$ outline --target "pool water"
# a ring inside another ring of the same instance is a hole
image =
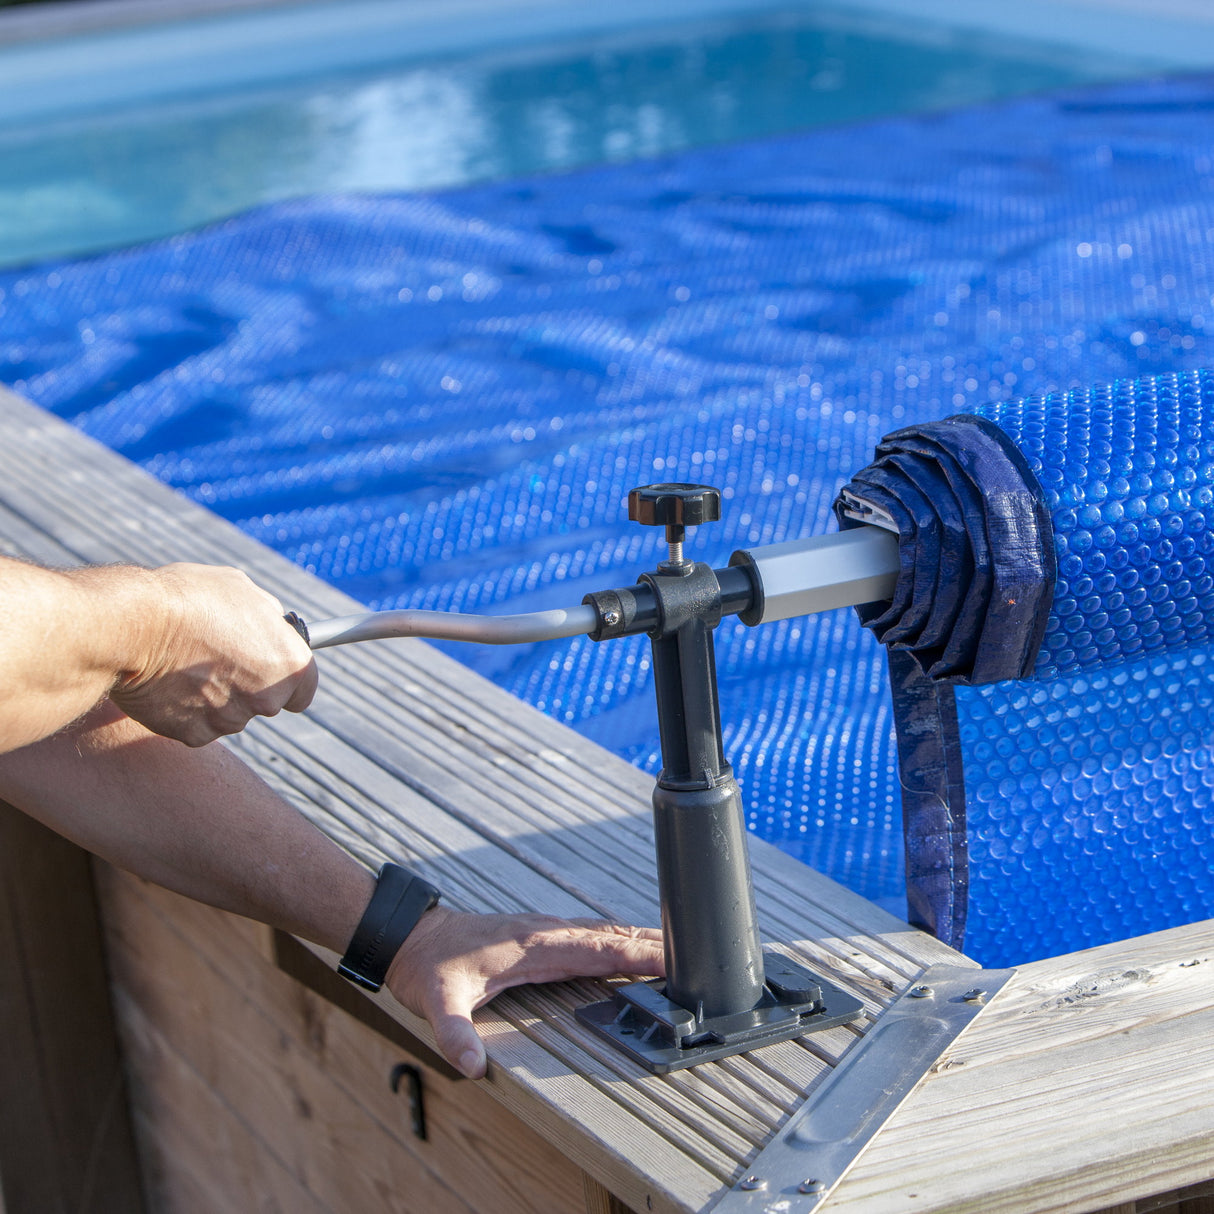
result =
[[[1085,81],[1122,78],[1145,70],[1134,55],[1075,53],[1038,43],[850,9],[805,4],[621,33],[411,61],[351,74],[316,74],[297,80],[208,91],[197,81],[188,93],[130,106],[6,123],[0,106],[0,266],[75,255],[178,233],[269,201],[329,192],[431,190],[666,154],[673,151],[894,114],[943,109]]]

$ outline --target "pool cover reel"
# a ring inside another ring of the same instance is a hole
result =
[[[892,601],[858,607],[860,619],[887,648],[898,741],[911,920],[959,947],[964,943],[968,903],[970,839],[967,806],[976,804],[981,822],[1073,804],[1074,784],[1104,800],[1104,811],[1173,844],[1162,850],[1165,861],[1184,847],[1185,826],[1201,818],[1211,719],[1207,669],[1214,633],[1214,421],[1208,375],[1126,382],[1102,389],[992,406],[988,418],[966,415],[890,433],[877,448],[876,460],[844,486],[835,507],[843,527],[875,522],[898,532],[901,571]],[[1082,879],[1092,824],[1071,811],[1065,828],[1035,842],[1050,860],[1061,887]],[[1199,918],[1214,887],[1207,846],[1196,861],[1176,856],[1171,884]],[[1114,894],[1131,930],[1140,899],[1167,896],[1167,887],[1145,869]],[[1077,717],[1096,714],[1097,730],[1077,728]],[[988,829],[982,844],[990,856],[999,837]]]
[[[1000,422],[970,414],[899,429],[879,442],[873,463],[856,473],[840,492],[834,509],[843,530],[880,527],[897,535],[899,571],[890,598],[856,605],[860,620],[887,649],[897,735],[910,920],[960,948],[964,940],[970,887],[965,760],[957,691],[1018,681],[1039,686],[1027,698],[1039,706],[1074,672],[1114,668],[1113,686],[1145,684],[1140,696],[1159,698],[1149,679],[1159,668],[1121,669],[1146,655],[1195,651],[1199,668],[1214,627],[1214,441],[1200,380],[1184,386],[1166,380],[1118,385],[1102,394],[1076,394],[1016,403],[993,410]],[[467,617],[409,611],[320,623],[315,647],[390,635],[447,636],[500,644],[589,632],[595,640],[647,632],[656,639],[668,613],[645,598],[645,585],[589,595],[584,608],[514,617]],[[1113,797],[1134,782],[1123,773],[1142,759],[1174,766],[1180,746],[1191,753],[1197,736],[1142,721],[1104,736],[1082,759],[1057,746],[994,758],[969,727],[966,741],[989,768],[1019,776],[1017,787],[1001,786],[1001,796],[1039,800],[1051,773],[1054,786],[1096,775],[1095,754]],[[735,553],[730,568],[709,576],[719,596],[727,576],[748,572],[725,590],[730,612],[752,625],[833,606],[801,596],[823,578],[822,569],[846,563],[826,545],[792,544]],[[1055,726],[1062,746],[1073,710],[1037,713],[1036,728]],[[776,570],[788,599],[764,612],[764,578]],[[715,679],[704,711],[717,720]],[[696,900],[687,892],[662,904],[681,907]],[[651,486],[651,490],[692,491],[698,486]],[[863,549],[881,564],[881,549],[866,543]],[[672,708],[658,715],[666,738]],[[694,706],[683,705],[673,716],[682,723]],[[862,580],[847,585],[853,602]],[[664,778],[672,775],[668,742]]]
[[[953,687],[981,685],[1030,675],[1044,636],[1054,588],[1055,560],[1052,525],[1042,491],[1024,457],[1000,428],[978,416],[957,416],[938,423],[905,428],[888,435],[878,446],[874,463],[855,475],[841,493],[835,509],[843,528],[876,522],[898,532],[901,570],[891,602],[858,606],[861,620],[887,648],[897,734],[906,850],[908,905],[911,921],[950,941],[963,940],[968,899],[968,859],[963,768]]]

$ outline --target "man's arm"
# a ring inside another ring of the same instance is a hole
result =
[[[343,953],[370,899],[375,879],[222,746],[190,750],[148,731],[106,701],[66,731],[0,756],[0,797],[114,864],[190,897],[272,925]],[[440,1051],[462,1072],[474,1078],[484,1074],[485,1053],[471,1021],[471,1012],[511,985],[618,973],[661,974],[662,951],[658,932],[561,920],[539,915],[473,915],[439,906],[425,913],[392,964],[386,984],[403,1006],[431,1021]]]
[[[130,716],[154,731],[196,747],[242,728],[252,716],[306,708],[316,688],[316,668],[307,645],[283,619],[282,606],[237,569],[176,563],[156,570],[114,565],[58,572],[0,556],[0,752],[32,743],[66,726],[108,696]]]

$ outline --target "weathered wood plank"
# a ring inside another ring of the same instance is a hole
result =
[[[254,1209],[260,1214],[340,1214],[316,1200],[258,1140],[164,1038],[157,1025],[134,1011],[126,1062],[143,1097],[135,1113],[151,1208],[159,1214],[225,1214]],[[204,1153],[197,1148],[200,1137],[210,1146]]]
[[[9,1214],[73,1214],[84,1209],[102,1214],[135,1214],[143,1208],[141,1182],[103,960],[89,855],[0,801],[0,1036],[5,1060],[0,1068],[0,1191]]]
[[[892,1209],[914,1209],[918,1214],[1087,1212],[1197,1183],[1214,1173],[1214,1103],[1210,1099],[1214,1066],[1214,922],[1206,922],[1023,966],[1011,985],[972,1026],[938,1074],[931,1075],[907,1101],[836,1191],[837,1208],[850,1214],[883,1214]]]
[[[29,559],[48,566],[67,566],[77,563],[72,553],[50,537],[45,532],[13,510],[8,503],[0,504],[0,555]]]
[[[622,1202],[596,1181],[588,1176],[584,1176],[584,1190],[586,1214],[634,1214]]]

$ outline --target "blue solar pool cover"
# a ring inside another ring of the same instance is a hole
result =
[[[270,207],[162,244],[0,275],[0,378],[370,605],[496,611],[576,604],[587,591],[627,583],[655,562],[661,537],[624,521],[623,498],[633,484],[684,479],[722,487],[725,518],[692,536],[694,556],[720,566],[732,550],[828,530],[838,488],[869,463],[883,434],[961,413],[986,418],[1006,435],[1035,475],[1054,530],[1056,581],[1030,677],[947,689],[954,702],[963,788],[951,808],[966,831],[968,952],[986,963],[1012,963],[1214,914],[1214,637],[1214,379],[1201,368],[1214,367],[1214,78],[1185,78],[1069,92],[947,114],[902,118],[430,196],[312,198]],[[749,629],[731,619],[717,633],[725,734],[756,832],[870,897],[902,901],[899,768],[884,650],[849,610]],[[451,651],[539,708],[651,770],[659,757],[645,640]]]

